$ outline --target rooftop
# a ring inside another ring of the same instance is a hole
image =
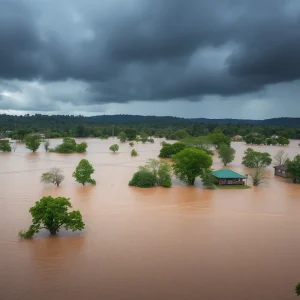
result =
[[[231,170],[225,168],[220,170],[214,171],[213,170],[212,175],[218,178],[223,179],[247,179],[247,176],[245,175],[240,174]]]

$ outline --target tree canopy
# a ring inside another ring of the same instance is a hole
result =
[[[110,150],[114,152],[114,153],[118,151],[119,149],[119,145],[117,144],[113,144],[115,145],[111,145],[109,149]]]
[[[266,167],[270,165],[272,161],[272,159],[269,153],[265,152],[259,152],[255,151],[251,148],[247,148],[244,153],[244,157],[243,158],[242,163],[245,167],[252,168],[259,168]]]
[[[232,148],[226,144],[222,144],[219,148],[219,158],[223,163],[225,167],[228,163],[230,163],[234,160],[236,151]]]
[[[293,183],[300,183],[300,155],[296,155],[294,159],[292,160],[288,159],[286,160],[287,170],[289,177],[292,179]]]
[[[96,183],[96,181],[95,180],[91,178],[91,174],[95,173],[94,172],[94,169],[87,159],[82,159],[79,163],[74,173],[73,172],[73,177],[75,178],[77,182],[83,184],[81,185],[86,185],[84,184],[89,183],[95,185]]]
[[[0,140],[0,151],[5,152],[11,152],[12,148],[11,150],[11,144],[10,146],[9,140]]]
[[[25,136],[24,141],[27,149],[31,150],[32,152],[36,152],[40,146],[41,142],[41,137],[39,135],[33,134],[29,134]]]
[[[38,233],[41,229],[45,229],[49,231],[51,235],[56,235],[59,231],[61,227],[64,227],[65,229],[75,231],[84,229],[85,225],[82,220],[81,212],[77,211],[68,212],[68,209],[72,207],[69,199],[62,197],[53,198],[52,196],[47,196],[49,197],[44,197],[35,203],[35,206],[31,207],[29,211],[32,216],[32,224],[27,231],[23,231],[19,232],[19,236],[23,238],[32,238],[34,234]]]
[[[191,148],[187,148],[172,156],[173,167],[174,173],[180,180],[189,185],[194,185],[196,177],[201,176],[205,170],[209,169],[212,164],[212,160],[211,156],[207,154],[204,150],[193,149]]]
[[[51,183],[57,186],[59,186],[63,180],[64,179],[64,175],[62,173],[60,169],[56,168],[52,168],[49,172],[43,173],[41,177],[41,181],[45,183]]]

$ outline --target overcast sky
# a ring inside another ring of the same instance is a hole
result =
[[[0,113],[21,114],[37,112],[48,114],[56,113],[94,115],[101,114],[118,114],[169,115],[184,117],[233,118],[245,118],[258,119],[283,116],[300,117],[300,0],[103,0],[0,0]]]

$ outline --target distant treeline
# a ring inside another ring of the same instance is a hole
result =
[[[46,138],[73,137],[99,137],[106,138],[113,135],[118,136],[120,133],[129,129],[135,129],[138,134],[144,133],[150,136],[161,137],[165,137],[168,139],[181,139],[190,136],[203,136],[215,131],[221,131],[227,136],[231,137],[237,135],[245,136],[250,133],[256,133],[268,137],[275,135],[293,139],[300,139],[300,118],[282,118],[262,120],[212,119],[188,119],[172,117],[141,116],[127,115],[107,115],[91,117],[55,115],[51,116],[38,114],[33,115],[16,116],[8,115],[0,115],[0,135],[22,140],[26,134],[33,133],[43,133]]]

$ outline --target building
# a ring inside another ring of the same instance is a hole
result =
[[[288,178],[287,167],[287,165],[278,165],[280,166],[275,166],[274,169],[274,173],[276,176],[285,177],[283,178]]]
[[[212,175],[218,180],[218,184],[221,185],[245,185],[245,180],[247,181],[248,176],[247,175],[243,175],[228,169],[225,168],[220,170],[214,171],[213,170]]]
[[[234,141],[242,141],[243,139],[244,138],[240,135],[235,135],[237,136],[233,136],[232,139]]]

